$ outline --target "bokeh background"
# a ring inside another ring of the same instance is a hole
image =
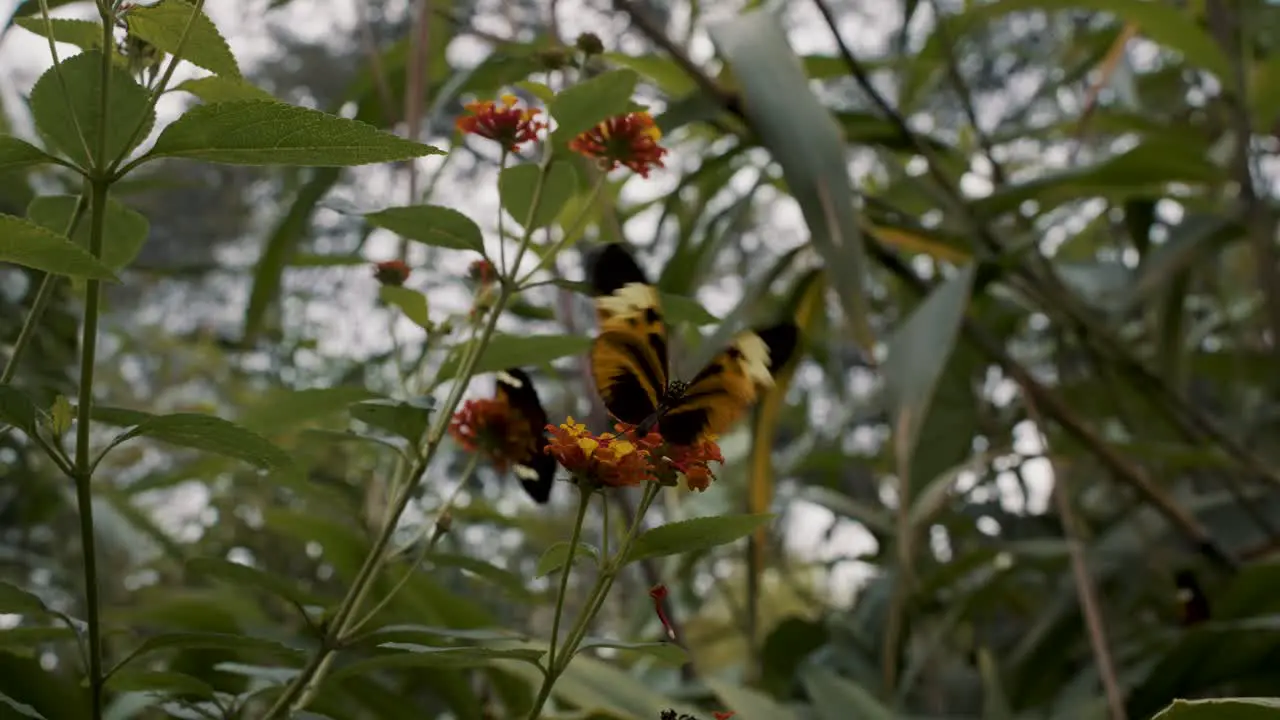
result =
[[[281,100],[352,117],[451,151],[414,162],[344,169],[249,168],[174,161],[151,163],[120,186],[115,197],[148,218],[147,244],[108,296],[96,391],[102,405],[155,412],[200,411],[231,418],[276,440],[309,467],[305,482],[285,484],[233,460],[135,440],[100,467],[95,494],[110,656],[120,659],[145,636],[197,628],[298,642],[306,627],[281,599],[193,573],[191,559],[214,557],[254,566],[325,598],[340,597],[387,505],[386,450],[306,431],[347,429],[346,400],[320,387],[399,392],[398,364],[420,353],[422,330],[380,302],[369,265],[404,253],[437,321],[470,308],[469,253],[418,246],[365,224],[359,213],[426,200],[468,213],[497,248],[497,152],[453,130],[463,103],[545,75],[545,53],[594,32],[607,49],[592,68],[631,67],[643,77],[638,97],[664,128],[668,165],[645,179],[618,173],[580,244],[556,259],[556,275],[581,280],[581,250],[598,241],[626,239],[664,291],[696,300],[710,315],[677,329],[690,358],[732,328],[818,298],[783,406],[757,413],[722,441],[727,463],[709,492],[666,494],[649,522],[748,510],[778,513],[767,534],[723,548],[644,563],[621,580],[593,634],[654,641],[663,633],[647,591],[657,581],[671,588],[670,613],[693,662],[679,668],[642,655],[600,652],[557,698],[563,716],[653,717],[673,702],[718,704],[724,682],[816,718],[857,706],[864,717],[1149,717],[1173,698],[1273,692],[1279,660],[1275,564],[1280,297],[1275,246],[1276,9],[1268,2],[954,2],[950,0],[695,2],[245,0],[206,6],[252,83]],[[507,627],[545,637],[550,628],[549,580],[532,577],[540,554],[569,531],[574,499],[563,485],[545,508],[531,504],[511,479],[485,469],[461,494],[446,552],[485,560],[491,567],[441,562],[423,569],[392,609],[399,621],[450,627]],[[74,617],[83,615],[75,492],[19,433],[0,434],[0,574]],[[317,710],[334,718],[507,717],[524,692],[505,670],[385,669],[330,689]],[[749,63],[800,70],[839,131],[851,206],[865,252],[851,258],[811,229],[802,177],[825,169],[785,139],[811,131],[788,86],[771,88]],[[78,657],[65,636],[38,637],[30,617],[0,616],[0,690],[54,718],[74,718]],[[13,382],[45,405],[76,392],[79,286],[63,283]],[[39,3],[0,1],[8,26],[0,43],[0,129],[39,143],[25,99],[49,63],[47,41],[22,25]],[[175,649],[157,655],[153,668],[188,674],[235,698],[288,679],[289,666],[250,651]],[[582,296],[550,285],[529,291],[500,327],[512,333],[590,333],[592,316]],[[795,58],[766,45],[727,65],[707,31],[752,11],[773,13]],[[551,418],[598,413],[577,357],[532,369]],[[465,458],[453,447],[432,468],[396,539],[412,544],[454,486]],[[0,172],[0,211],[24,216],[33,196],[79,192],[68,172]],[[15,339],[41,275],[0,265],[0,342]],[[118,688],[111,718],[201,717],[190,703]],[[174,90],[159,102],[159,128],[202,99]],[[973,269],[973,290],[925,305],[922,298]],[[923,416],[915,449],[895,447],[906,408]],[[56,4],[55,17],[95,18],[90,3]],[[425,48],[421,82],[405,70],[414,46]],[[854,318],[840,288],[855,287],[864,304]],[[183,64],[172,84],[208,74]],[[479,377],[470,393],[488,394],[492,379]]]

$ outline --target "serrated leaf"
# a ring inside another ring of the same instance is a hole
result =
[[[586,336],[568,335],[544,335],[522,336],[495,333],[477,361],[475,373],[495,372],[510,367],[537,365],[550,362],[562,357],[581,354],[589,350],[592,340]],[[459,368],[460,359],[456,354],[443,363],[436,378],[441,382],[454,378]]]
[[[453,249],[483,251],[483,238],[481,230],[471,218],[455,209],[434,205],[415,205],[389,208],[365,215],[365,219],[372,224],[394,232],[401,236],[427,245]]]
[[[128,30],[167,54],[177,54],[185,32],[187,40],[181,46],[181,58],[220,75],[239,77],[240,73],[236,60],[229,46],[214,24],[206,15],[184,0],[162,0],[156,4],[135,6],[126,14]]]
[[[144,215],[109,197],[106,208],[101,263],[115,272],[126,267],[135,259],[148,238],[149,222]],[[68,226],[79,200],[77,196],[61,195],[49,195],[36,197],[27,208],[28,219],[56,233],[64,232]],[[91,226],[87,210],[72,237],[73,241],[86,250],[90,247]]]
[[[544,654],[543,650],[524,648],[454,647],[445,648],[399,643],[390,643],[381,646],[386,649],[398,651],[356,661],[331,673],[330,679],[335,682],[347,677],[356,677],[383,669],[427,667],[462,668],[485,666],[495,660],[513,660],[536,664]]]
[[[350,406],[350,416],[371,426],[391,433],[414,443],[418,442],[428,427],[435,403],[429,398],[417,398],[406,401],[392,400],[368,400]]]
[[[514,83],[514,86],[527,92],[536,97],[544,103],[550,103],[555,96],[555,91],[545,84],[539,82],[527,80],[522,80]]]
[[[627,69],[611,70],[572,86],[557,94],[549,104],[549,111],[556,123],[556,134],[566,141],[608,118],[628,111],[638,78],[634,71]]]
[[[271,470],[287,470],[293,467],[292,461],[286,453],[262,436],[227,420],[214,416],[195,413],[179,413],[153,416],[114,439],[111,443],[112,447],[136,437],[143,436],[181,446],[239,459],[261,468]]]
[[[82,167],[102,166],[119,156],[125,155],[147,136],[155,122],[155,111],[148,106],[148,93],[128,72],[115,66],[111,67],[110,96],[105,116],[102,111],[102,53],[96,49],[70,57],[43,73],[31,91],[30,106],[38,128],[51,143]],[[96,152],[98,135],[105,124],[105,158],[91,163],[91,153]],[[66,98],[58,75],[59,71],[66,86]],[[141,131],[134,134],[141,124]]]
[[[1280,699],[1267,697],[1248,698],[1242,697],[1196,700],[1176,700],[1169,706],[1152,718],[1152,720],[1280,720]]]
[[[29,436],[34,437],[37,431],[40,412],[36,406],[23,392],[8,384],[2,384],[0,388],[0,420],[21,430]]]
[[[152,692],[179,695],[194,696],[205,698],[213,697],[214,693],[213,688],[202,680],[186,674],[172,671],[132,670],[126,669],[111,675],[107,682],[107,687],[116,692]]]
[[[187,571],[196,575],[210,577],[230,583],[237,586],[262,590],[287,600],[300,607],[324,604],[314,595],[299,587],[290,578],[268,573],[256,568],[216,558],[199,557],[189,560],[186,564]]]
[[[631,563],[651,557],[660,557],[675,554],[695,552],[730,543],[748,535],[758,527],[771,521],[775,515],[771,513],[759,513],[700,517],[666,524],[646,531],[636,538],[625,561]]]
[[[215,75],[206,77],[189,79],[176,86],[173,90],[191,93],[206,103],[213,103],[246,100],[265,100],[276,101],[275,96],[242,78]]]
[[[87,251],[65,236],[52,231],[28,220],[10,215],[0,214],[0,262],[8,262],[60,275],[89,279],[119,281],[111,269],[95,258]]]
[[[5,134],[0,134],[0,171],[9,171],[31,166],[56,162],[54,158],[35,146],[11,135]]]
[[[273,434],[346,410],[352,403],[378,398],[377,394],[358,386],[342,385],[328,388],[286,389],[277,389],[260,394],[252,404],[245,407],[237,417],[237,422],[247,428],[258,432]]]
[[[61,18],[50,18],[51,31],[42,17],[24,17],[14,19],[13,23],[42,37],[52,37],[55,41],[71,44],[86,50],[102,47],[103,30],[101,23],[93,21]]]
[[[36,595],[9,583],[0,581],[0,614],[45,614],[49,612],[46,606]]]
[[[555,221],[566,204],[577,191],[577,175],[572,163],[563,160],[551,162],[539,192],[538,186],[542,171],[538,166],[531,164],[514,165],[504,169],[499,177],[499,188],[502,206],[515,221],[528,229],[542,228]],[[537,192],[537,208],[529,222],[534,200]]]
[[[884,367],[886,400],[892,419],[895,453],[903,467],[909,461],[930,406],[934,390],[950,356],[967,308],[976,265],[970,264],[932,291],[890,338]]]
[[[596,638],[585,638],[580,646],[580,651],[595,648],[608,648],[632,652],[638,652],[654,658],[665,664],[679,666],[686,664],[690,659],[686,650],[682,647],[673,643],[665,642],[627,642]]]
[[[402,138],[361,122],[280,102],[261,100],[245,100],[204,105],[190,109],[161,133],[148,157],[180,157],[236,165],[283,165],[333,167],[400,161],[444,152],[436,148]]]
[[[817,720],[843,720],[851,716],[866,720],[892,720],[896,717],[892,711],[877,700],[874,694],[854,683],[836,675],[829,670],[819,666],[811,666],[803,669],[800,674],[800,678],[817,712]]]
[[[430,320],[428,304],[426,296],[421,292],[400,286],[382,285],[379,289],[379,296],[383,301],[400,309],[407,318],[423,329],[430,331],[432,324]]]
[[[547,548],[539,558],[537,562],[534,574],[535,578],[543,577],[561,570],[567,561],[570,545],[569,541],[558,541]],[[577,551],[575,553],[575,564],[584,558],[589,556],[598,564],[600,560],[600,554],[597,548],[585,542],[579,542]]]

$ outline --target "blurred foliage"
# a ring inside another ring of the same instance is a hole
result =
[[[806,348],[781,404],[722,440],[728,462],[710,493],[670,495],[657,509],[664,520],[745,510],[781,513],[752,553],[744,543],[659,559],[621,579],[592,634],[642,642],[662,637],[647,589],[659,580],[671,588],[670,613],[694,662],[678,668],[640,652],[579,658],[556,688],[556,718],[656,718],[665,707],[733,708],[743,720],[795,717],[1150,718],[1175,699],[1269,694],[1280,659],[1280,493],[1280,285],[1276,238],[1279,7],[1270,2],[1034,0],[775,3],[633,2],[371,2],[348,13],[314,0],[274,0],[237,13],[266,20],[271,52],[241,68],[250,83],[279,98],[400,131],[416,91],[423,142],[449,145],[463,101],[547,77],[545,54],[590,29],[608,49],[592,72],[632,68],[673,152],[665,175],[605,185],[609,210],[592,219],[584,240],[631,240],[668,294],[697,300],[724,322],[703,342],[686,322],[678,338],[692,355],[749,319],[798,308],[815,281],[822,301],[805,322]],[[496,156],[457,143],[448,159],[369,169],[286,168],[155,162],[117,187],[117,197],[151,222],[146,245],[109,296],[96,384],[105,441],[136,412],[215,412],[276,441],[305,474],[265,473],[231,458],[140,441],[117,450],[98,468],[95,490],[108,666],[138,656],[109,682],[109,718],[253,716],[315,648],[315,608],[333,607],[357,571],[387,506],[394,453],[381,444],[340,441],[352,402],[399,391],[397,366],[419,357],[423,334],[378,302],[367,264],[401,251],[359,213],[425,198],[481,218],[496,214]],[[0,718],[28,707],[52,720],[84,718],[77,637],[84,595],[74,489],[19,432],[0,433],[0,574],[67,620],[1,597]],[[532,507],[508,479],[484,469],[464,493],[442,551],[377,618],[378,627],[446,628],[455,642],[469,630],[505,628],[546,638],[554,589],[533,568],[573,520],[563,485],[550,506]],[[531,699],[529,667],[500,659],[475,667],[359,666],[377,655],[356,647],[314,698],[312,718],[517,717]],[[60,282],[13,382],[44,408],[75,392],[81,283]],[[551,285],[523,295],[503,331],[583,333],[591,315],[579,296]],[[463,253],[414,245],[408,257],[436,315],[466,310]],[[0,170],[0,212],[23,216],[34,194],[78,194],[80,178],[65,170]],[[537,381],[552,418],[593,412],[578,361],[541,364]],[[13,340],[36,297],[42,274],[0,266],[0,339]],[[465,460],[453,450],[431,472],[397,543],[412,543],[451,490]],[[1169,717],[1270,717],[1266,703],[1179,703]],[[289,24],[330,12],[333,28],[312,41]],[[0,126],[32,140],[25,107],[10,104]],[[562,278],[581,278],[576,249],[554,263]],[[409,82],[414,47],[426,47],[423,79]],[[31,91],[0,71],[6,99]],[[38,15],[39,3],[23,0],[14,17]],[[416,8],[431,10],[420,42]]]

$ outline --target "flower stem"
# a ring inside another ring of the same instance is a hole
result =
[[[567,595],[569,581],[587,510],[589,506],[592,490],[585,485],[579,483],[578,488],[580,495],[578,510],[570,541],[564,566],[561,570],[560,585],[556,605],[551,636],[548,663],[548,667],[555,667],[556,653],[563,610]]]
[[[537,720],[550,695],[555,683],[567,668],[591,623],[601,608],[617,576],[625,565],[627,556],[638,534],[644,515],[661,489],[660,485],[652,482],[647,484],[633,524],[615,556],[608,559],[591,592],[582,612],[571,629],[567,640],[560,648],[558,656],[551,657],[538,694],[525,720]],[[563,572],[561,590],[557,605],[557,621],[565,594],[565,578],[570,568],[567,563]],[[575,544],[581,526],[587,500],[584,496],[575,530]],[[552,645],[553,651],[556,646],[555,630],[553,630]]]
[[[544,254],[537,265],[515,283],[522,289],[526,289],[532,277],[548,264],[554,261],[556,257],[564,248],[582,229],[586,222],[592,208],[605,184],[606,175],[602,173],[592,189],[582,209],[573,223],[563,234],[561,238],[553,248]]]

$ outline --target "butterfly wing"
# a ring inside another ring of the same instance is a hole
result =
[[[720,435],[732,425],[757,399],[761,391],[773,385],[775,372],[787,362],[795,352],[800,337],[795,323],[785,322],[770,327],[742,332],[702,370],[691,380],[682,396],[664,415],[659,424],[660,431],[668,442],[677,445],[689,445],[709,435]]]
[[[614,243],[606,245],[594,256],[588,272],[599,328],[590,352],[591,370],[598,390],[609,413],[624,423],[639,424],[656,413],[666,389],[668,378],[667,330],[656,288],[649,284],[643,272],[623,245]]]
[[[514,473],[529,496],[537,503],[545,505],[549,500],[556,468],[556,460],[544,451],[547,445],[545,428],[548,423],[548,416],[539,399],[529,376],[519,368],[510,368],[497,374],[496,393],[499,398],[504,398],[510,408],[519,414],[521,422],[527,423],[531,439],[530,445],[517,457],[512,458]]]

